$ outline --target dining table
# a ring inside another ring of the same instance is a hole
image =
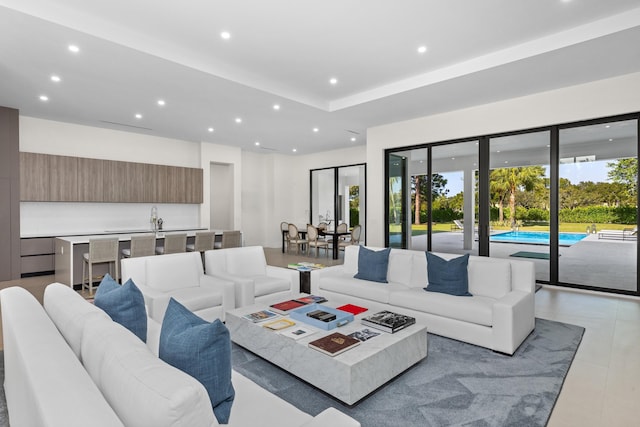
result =
[[[349,235],[352,233],[350,231],[346,231],[340,232],[333,230],[319,229],[318,234],[322,236],[333,236],[332,253],[332,257],[334,260],[338,260],[339,248],[339,237]]]

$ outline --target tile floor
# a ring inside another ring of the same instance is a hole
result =
[[[548,427],[591,426],[625,427],[640,425],[638,402],[640,395],[640,298],[623,297],[546,286],[536,293],[536,317],[584,326],[586,331],[549,422]],[[311,260],[329,265],[343,262],[340,260],[334,261],[321,256],[319,258],[282,254],[279,248],[267,248],[265,252],[269,265],[285,265],[290,262]],[[51,275],[0,283],[0,288],[19,284],[32,292],[42,302],[43,288],[54,279]]]

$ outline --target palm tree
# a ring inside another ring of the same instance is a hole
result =
[[[511,228],[515,227],[516,221],[516,191],[521,188],[527,191],[531,191],[537,186],[544,185],[544,181],[545,169],[541,166],[529,166],[525,167],[502,168],[493,170],[490,177],[492,194],[497,194],[501,206],[507,191],[509,195],[509,204],[511,215]]]

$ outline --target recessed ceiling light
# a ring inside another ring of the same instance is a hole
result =
[[[220,33],[221,38],[225,40],[229,40],[231,36],[231,35],[228,31],[224,31]]]
[[[315,127],[317,128],[313,128],[313,132],[317,132],[315,133],[319,132],[319,128]]]
[[[237,123],[241,123],[242,121],[243,120],[239,117],[237,117],[236,119],[235,117],[235,122]]]
[[[143,115],[142,117],[142,114],[137,113],[136,115],[135,113],[135,118],[138,119],[142,119]]]
[[[260,142],[258,141],[256,141],[255,144],[255,146],[260,146]]]
[[[451,160],[455,160],[455,157],[451,157]]]
[[[606,125],[605,128],[608,128],[606,129],[610,128],[610,125]]]
[[[209,127],[208,130],[208,132],[214,132],[214,128],[213,127]]]
[[[163,100],[161,99],[157,101],[157,104],[160,106],[165,106],[166,104],[167,103]]]
[[[423,45],[422,45],[417,48],[417,52],[421,54],[425,53],[427,51],[427,47]]]
[[[273,107],[274,110],[280,110],[280,105],[278,104],[274,104]]]
[[[76,45],[69,45],[68,48],[68,50],[74,53],[78,53],[80,50],[78,46]]]
[[[338,82],[337,78],[333,77],[335,78],[331,78],[329,81],[330,84],[335,85],[338,83]]]
[[[351,137],[350,141],[351,140],[353,142],[357,141],[356,140],[356,137]]]
[[[297,150],[298,149],[294,148],[293,147],[292,152],[297,152]]]
[[[61,78],[60,77],[56,75],[53,75],[50,77],[51,81],[56,82],[60,82],[61,80]]]
[[[506,161],[503,163],[507,164],[510,162]]]
[[[610,137],[609,142],[612,142],[614,140],[611,138]]]
[[[44,95],[40,95],[39,98],[41,101],[45,102],[49,100],[48,96]]]
[[[498,150],[497,149],[496,153],[500,153],[502,151]]]

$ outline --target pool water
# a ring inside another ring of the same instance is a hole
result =
[[[550,236],[549,232],[539,231],[510,231],[508,232],[494,234],[490,236],[490,241],[495,242],[521,243],[532,244],[549,244]],[[559,233],[559,245],[564,246],[570,246],[578,242],[586,237],[587,233]]]

